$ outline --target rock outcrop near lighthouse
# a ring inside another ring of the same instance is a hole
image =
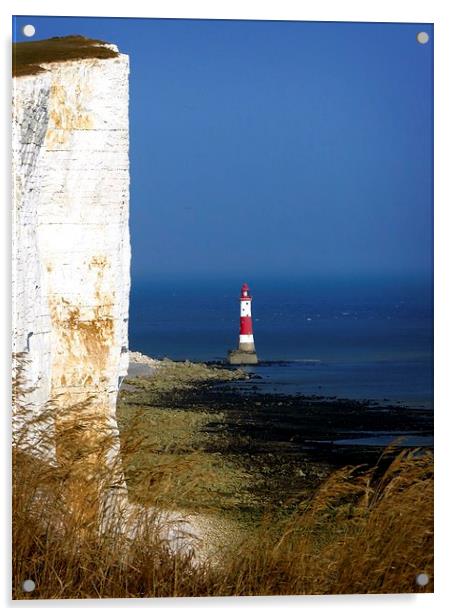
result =
[[[13,352],[25,359],[25,386],[31,390],[23,401],[39,410],[47,400],[54,400],[62,408],[92,398],[99,413],[113,414],[120,380],[128,368],[128,307],[130,280],[129,205],[128,56],[119,53],[115,46],[78,37],[65,38],[17,44],[13,50],[13,156]]]

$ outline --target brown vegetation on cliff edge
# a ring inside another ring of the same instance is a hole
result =
[[[77,35],[61,37],[55,37],[48,39],[22,42],[13,44],[12,49],[12,73],[13,77],[17,77],[34,74],[45,71],[41,64],[55,62],[62,62],[90,58],[95,58],[104,59],[117,57],[118,53],[109,47],[105,47],[106,42]]]

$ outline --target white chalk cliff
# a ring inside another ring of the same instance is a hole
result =
[[[120,378],[126,374],[128,365],[128,310],[130,279],[129,206],[128,56],[117,53],[115,57],[103,58],[90,57],[41,64],[42,72],[14,77],[13,85],[13,352],[22,354],[26,361],[26,385],[33,389],[25,401],[39,409],[48,400],[58,400],[58,404],[73,404],[95,395],[98,410],[114,411]]]

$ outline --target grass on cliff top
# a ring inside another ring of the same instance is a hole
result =
[[[12,49],[12,73],[14,77],[36,74],[46,70],[41,66],[42,63],[59,62],[89,58],[96,58],[103,59],[117,57],[118,53],[111,49],[103,46],[106,42],[95,39],[91,39],[77,35],[62,37],[54,37],[49,39],[14,43]]]

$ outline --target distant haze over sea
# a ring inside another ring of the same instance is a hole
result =
[[[366,279],[284,279],[248,279],[253,297],[254,334],[259,359],[263,362],[284,362],[284,365],[267,364],[257,369],[263,378],[262,385],[274,391],[311,394],[334,395],[342,397],[381,399],[433,407],[433,310],[431,281],[426,278],[385,279],[373,277]],[[132,287],[130,313],[130,348],[157,357],[167,357],[178,360],[212,361],[225,359],[227,350],[236,346],[238,337],[240,287],[245,278],[214,280],[206,278],[193,280],[169,276],[166,280],[135,281]]]

